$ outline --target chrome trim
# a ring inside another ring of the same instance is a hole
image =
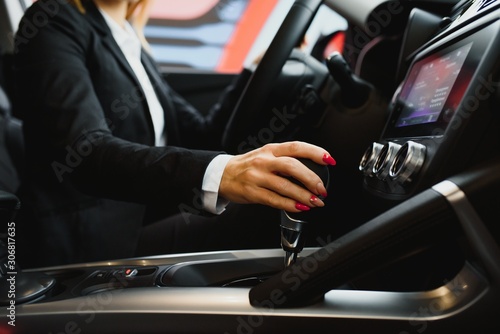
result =
[[[296,262],[297,254],[301,251],[303,246],[303,240],[302,233],[304,225],[308,222],[303,220],[297,219],[292,218],[287,211],[282,210],[281,214],[280,235],[281,246],[285,252],[284,259],[285,266],[289,266]]]
[[[448,201],[455,212],[457,217],[461,224],[466,236],[469,240],[471,245],[479,256],[485,265],[487,271],[500,283],[500,249],[480,217],[468,199],[465,193],[454,183],[448,180],[446,180],[432,187],[432,189],[444,196]]]
[[[232,259],[249,259],[271,257],[278,257],[283,256],[283,249],[275,248],[277,249],[254,249],[244,250],[220,251],[184,253],[160,255],[137,258],[118,259],[107,261],[94,262],[64,265],[50,267],[34,268],[23,270],[26,272],[37,271],[53,271],[73,269],[81,269],[97,267],[116,266],[150,266],[171,265],[183,262],[200,261],[206,261]],[[316,248],[304,248],[303,255],[309,254],[318,249]]]
[[[308,222],[301,220],[292,218],[286,211],[283,211],[285,221],[282,220],[282,223],[280,224],[281,232],[281,244],[284,249],[294,249],[298,248],[301,241],[301,236],[304,224]]]
[[[373,166],[375,161],[383,147],[383,145],[382,144],[377,142],[373,142],[365,151],[360,161],[358,168],[361,171],[367,176],[374,176],[373,170]]]
[[[424,145],[411,141],[407,141],[400,149],[394,158],[389,168],[389,177],[402,184],[412,181],[412,177],[419,171],[425,161],[426,149]]]
[[[393,142],[387,142],[384,146],[381,151],[378,155],[373,165],[372,170],[375,175],[381,180],[385,180],[389,174],[389,167],[392,163],[394,159],[401,147],[401,145]]]

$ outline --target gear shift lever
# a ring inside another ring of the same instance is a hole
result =
[[[307,223],[305,220],[295,219],[289,216],[290,213],[283,210],[281,214],[281,245],[285,253],[285,266],[288,266],[296,262],[297,256],[303,249],[304,239],[302,235],[304,225]]]
[[[292,264],[296,261],[298,253],[302,251],[304,244],[303,230],[308,220],[309,211],[301,212],[288,212],[283,210],[281,213],[281,245],[285,253],[285,265],[288,266]],[[300,161],[319,176],[327,189],[328,189],[329,179],[329,174],[328,167],[316,163],[307,159],[297,159]],[[290,178],[291,181],[302,186],[304,185],[295,179]]]

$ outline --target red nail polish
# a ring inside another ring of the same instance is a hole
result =
[[[295,204],[295,208],[302,211],[309,211],[310,209],[311,208],[301,203],[298,202]]]
[[[314,203],[315,202],[320,198],[316,197],[318,196],[312,195],[310,199],[310,202]]]
[[[334,165],[336,165],[336,162],[329,154],[325,153],[322,160],[326,163],[333,166]]]

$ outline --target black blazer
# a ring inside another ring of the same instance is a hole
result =
[[[146,52],[142,51],[142,61],[155,89],[165,114],[167,147],[151,147],[154,143],[153,125],[143,92],[133,72],[115,41],[102,16],[92,1],[84,1],[87,10],[84,15],[67,2],[41,0],[34,3],[27,11],[20,24],[15,40],[15,53],[14,66],[16,86],[15,111],[23,117],[27,162],[27,174],[23,200],[32,214],[26,234],[41,242],[40,248],[45,251],[43,264],[51,264],[127,257],[133,255],[137,235],[143,221],[145,205],[153,204],[170,207],[177,211],[200,213],[199,194],[204,173],[208,164],[219,152],[204,150],[216,147],[220,140],[227,119],[241,87],[236,88],[204,117],[165,83],[154,62]],[[201,142],[206,146],[197,146]]]

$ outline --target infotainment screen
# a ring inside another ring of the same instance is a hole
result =
[[[469,35],[461,39],[441,39],[438,45],[432,45],[418,53],[390,106],[390,116],[382,137],[388,139],[418,137],[429,137],[443,136],[448,129],[450,124],[463,124],[465,119],[455,122],[455,117],[462,117],[463,110],[470,114],[470,98],[465,98],[470,94],[475,94],[470,86],[485,60],[492,45],[492,41],[497,31],[497,27],[492,25]],[[474,81],[476,85],[481,82],[481,77]]]
[[[479,85],[491,74],[481,72],[481,68],[490,62],[497,62],[491,51],[495,47],[493,42],[497,35],[500,23],[496,23],[458,39],[444,37],[417,53],[400,88],[394,95],[394,99],[390,105],[390,117],[382,135],[386,139],[425,137],[441,137],[450,129],[449,124],[454,125],[453,129],[469,121],[471,113],[475,107],[472,103],[477,90],[481,89]]]
[[[430,56],[413,65],[406,82],[401,91],[399,102],[401,103],[399,116],[396,120],[394,126],[401,127],[436,122],[443,111],[454,107],[455,103],[459,103],[462,96],[451,96],[451,101],[448,101],[453,88],[458,77],[463,67],[468,54],[472,46],[472,42],[445,54]]]

